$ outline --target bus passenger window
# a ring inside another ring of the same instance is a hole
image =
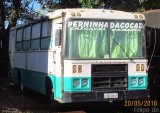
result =
[[[21,41],[17,41],[19,42],[16,42],[16,51],[21,51],[22,46],[22,42]]]
[[[31,49],[34,50],[38,50],[40,46],[40,33],[41,23],[38,23],[32,26],[32,33],[31,37],[32,35],[31,40]]]
[[[25,27],[23,33],[23,49],[24,51],[28,51],[30,48],[30,36],[31,30],[31,26],[27,26],[29,27]]]
[[[23,29],[18,29],[17,31],[16,44],[15,49],[16,47],[16,51],[21,51],[22,47],[22,37]]]
[[[41,48],[42,50],[46,50],[51,49],[52,45],[52,21],[44,21],[42,24],[42,29],[41,42]]]

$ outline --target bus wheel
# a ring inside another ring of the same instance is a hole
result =
[[[22,94],[24,94],[24,87],[22,81],[22,77],[19,69],[17,73],[18,73],[18,85]]]
[[[22,80],[20,80],[20,89],[23,96],[24,94],[24,96],[28,94],[27,89],[23,84]]]
[[[50,80],[48,79],[46,79],[46,96],[47,104],[50,105],[51,105],[54,99],[53,98],[54,96],[52,84]]]
[[[25,95],[23,96],[27,95],[27,93],[26,89],[23,84],[21,80],[20,84],[20,88],[22,95]]]
[[[20,87],[22,94],[24,90],[24,87],[22,81],[20,83]]]

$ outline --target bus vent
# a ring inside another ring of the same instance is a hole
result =
[[[96,65],[92,65],[92,90],[107,90],[105,89],[112,90],[123,90],[127,89],[127,83],[128,69],[128,65],[126,64],[111,64],[109,65],[100,64]]]

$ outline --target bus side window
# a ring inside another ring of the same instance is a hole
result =
[[[40,31],[41,27],[41,23],[37,23],[33,25],[32,28],[31,42],[31,50],[39,50],[40,46],[40,35],[41,29]]]
[[[21,51],[22,49],[22,40],[23,28],[17,30],[16,44],[15,49],[16,47],[16,51]]]
[[[24,28],[23,35],[23,42],[22,46],[24,47],[22,47],[24,51],[28,51],[30,48],[30,36],[31,30],[31,26],[28,26]]]
[[[48,21],[43,21],[42,24],[42,29],[41,40],[41,44],[40,42],[41,46],[41,50],[48,50],[52,48],[52,21],[50,20]]]
[[[61,44],[61,36],[62,30],[60,29],[56,29],[55,36],[55,44],[56,46],[60,46]]]

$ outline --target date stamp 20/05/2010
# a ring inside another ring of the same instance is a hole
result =
[[[124,107],[158,107],[158,101],[156,100],[125,100],[124,103]]]
[[[159,104],[157,100],[125,100],[124,103],[124,107],[129,107],[134,110],[132,111],[135,113],[160,113],[160,108]]]

